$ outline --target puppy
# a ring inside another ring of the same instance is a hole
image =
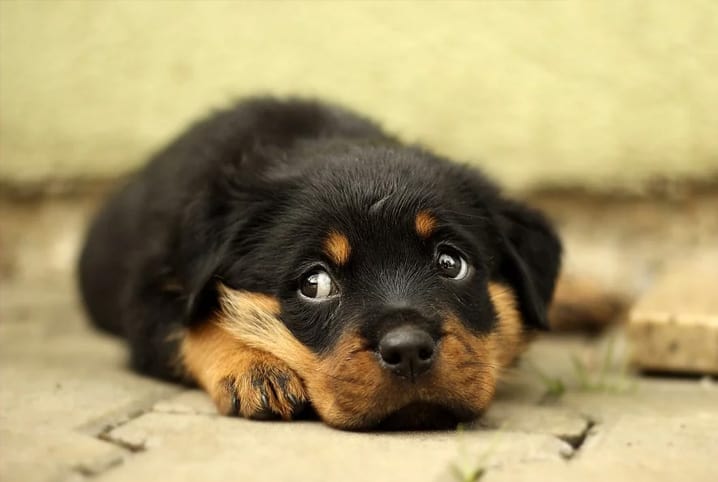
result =
[[[547,327],[546,315],[560,265],[561,243],[543,214],[503,196],[496,186],[474,169],[456,164],[419,147],[405,145],[365,118],[338,107],[312,101],[263,99],[248,100],[194,125],[155,157],[101,208],[89,231],[79,264],[80,286],[89,315],[98,327],[127,338],[133,366],[137,371],[162,378],[196,383],[209,393],[221,413],[257,419],[293,419],[308,403],[326,424],[344,429],[437,427],[475,418],[490,404],[501,371],[516,358],[533,332]]]

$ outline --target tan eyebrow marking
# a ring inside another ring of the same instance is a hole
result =
[[[331,258],[333,262],[340,266],[346,264],[351,253],[351,246],[347,237],[343,234],[337,231],[331,231],[325,240],[324,245],[325,253]]]
[[[415,229],[417,233],[421,238],[425,239],[431,236],[435,230],[438,224],[436,218],[432,214],[424,210],[419,212],[416,216],[415,221]]]

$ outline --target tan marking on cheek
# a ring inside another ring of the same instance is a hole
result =
[[[440,357],[436,372],[437,382],[445,392],[448,399],[455,399],[478,413],[488,407],[495,393],[497,381],[503,370],[511,364],[526,347],[526,338],[521,317],[516,305],[515,295],[511,289],[499,283],[489,283],[490,298],[498,317],[497,324],[489,334],[477,334],[468,329],[456,316],[450,316],[445,321],[445,335],[442,339]]]
[[[351,246],[346,235],[336,231],[331,231],[325,240],[324,245],[324,249],[325,253],[333,262],[339,266],[345,265],[347,263],[351,253]]]
[[[426,239],[430,237],[434,232],[438,224],[436,218],[432,214],[427,211],[421,211],[416,215],[415,222],[415,229],[417,233],[422,239]]]
[[[524,331],[524,326],[522,318],[518,310],[515,295],[512,289],[505,285],[491,281],[489,285],[489,292],[491,301],[498,316],[498,322],[496,327],[489,337],[492,343],[492,348],[495,357],[501,367],[506,367],[512,364],[516,359],[526,348],[528,339]]]
[[[441,339],[439,357],[434,368],[433,377],[434,390],[439,391],[449,404],[456,404],[474,413],[479,413],[489,405],[494,395],[499,371],[492,348],[492,344],[486,335],[477,335],[466,328],[460,320],[454,316],[449,316],[444,322],[445,336]]]

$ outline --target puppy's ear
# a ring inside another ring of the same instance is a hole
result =
[[[184,290],[184,323],[189,325],[201,319],[215,308],[217,304],[217,298],[215,288],[216,277],[219,270],[228,253],[231,239],[223,218],[211,216],[203,202],[196,202],[185,211],[181,229],[178,253],[178,257],[176,261],[178,274],[181,279]]]
[[[261,232],[274,217],[277,207],[283,204],[284,195],[289,189],[290,183],[277,180],[250,180],[248,184],[243,184],[244,177],[232,171],[226,171],[216,181],[215,187],[197,195],[194,202],[186,207],[181,224],[179,258],[175,263],[183,268],[178,272],[185,287],[185,324],[191,324],[201,319],[219,306],[217,282],[221,280],[228,282],[225,278],[238,259],[245,255]]]
[[[198,263],[187,290],[185,303],[184,324],[189,325],[194,323],[213,311],[218,305],[215,274],[218,269],[220,256],[219,251],[207,258],[203,259]]]
[[[560,267],[562,247],[557,234],[551,224],[542,213],[518,202],[501,200],[498,208],[497,223],[499,231],[499,249],[501,253],[498,265],[497,275],[515,290],[519,307],[527,326],[548,330],[547,310],[552,298],[556,281]]]

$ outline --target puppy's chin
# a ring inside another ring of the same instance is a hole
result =
[[[466,408],[448,407],[440,404],[425,402],[413,402],[391,413],[380,416],[368,413],[357,413],[355,417],[347,414],[338,419],[331,420],[321,416],[311,404],[305,406],[293,419],[300,420],[321,420],[325,423],[337,429],[354,431],[398,432],[417,431],[436,431],[455,430],[459,424],[472,422],[482,415],[483,411],[475,412]]]
[[[482,412],[476,412],[463,408],[452,408],[429,402],[414,402],[390,414],[373,427],[367,427],[381,431],[439,430],[448,430],[456,428],[458,424],[471,421],[479,417]]]

